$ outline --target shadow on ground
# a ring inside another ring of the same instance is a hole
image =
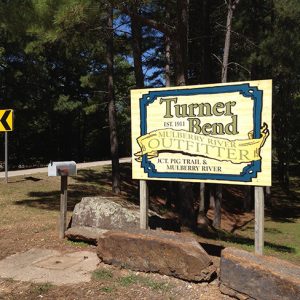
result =
[[[84,197],[102,196],[111,197],[117,196],[111,192],[111,169],[109,166],[102,169],[104,170],[98,171],[91,169],[78,171],[78,176],[72,178],[75,180],[75,184],[68,184],[68,211],[72,211],[77,203]],[[39,191],[41,192],[29,192],[27,199],[20,200],[15,202],[16,205],[21,205],[43,209],[52,210],[60,210],[60,191],[55,191],[45,192]],[[122,193],[119,197],[120,199],[128,201],[135,204],[138,204],[138,189],[136,181],[131,180],[131,169],[130,164],[120,164],[121,178],[121,187]],[[26,180],[37,181],[32,177],[28,178],[25,178]]]
[[[203,243],[202,246],[212,255],[220,256],[222,246],[215,245],[223,241],[249,246],[255,245],[253,239],[234,234],[236,230],[241,229],[253,221],[253,217],[242,219],[238,218],[243,214],[243,202],[245,198],[245,188],[238,186],[224,186],[223,217],[227,219],[232,225],[231,230],[224,231],[200,232],[195,232],[200,236],[204,236],[211,240],[213,244],[207,244]],[[79,170],[78,176],[74,177],[75,183],[69,185],[68,196],[68,211],[73,211],[75,205],[81,201],[82,197],[95,196],[106,196],[111,197],[115,196],[111,191],[111,166],[105,166],[99,171],[92,169]],[[291,181],[291,187],[289,191],[280,187],[278,183],[274,184],[272,190],[272,194],[266,214],[273,221],[294,223],[296,218],[300,218],[300,191],[299,180]],[[60,210],[60,195],[59,191],[51,191],[49,192],[28,192],[28,198],[15,202],[16,205],[20,205],[50,210]],[[126,201],[133,204],[139,205],[138,190],[138,181],[131,179],[131,164],[120,164],[122,194],[117,198],[121,201]],[[174,208],[166,207],[167,187],[167,183],[162,181],[157,181],[153,182],[149,182],[150,198],[150,209],[162,215],[165,213],[174,213]],[[180,231],[180,227],[175,217],[173,220],[166,223],[160,217],[155,218],[149,220],[150,228],[160,228],[167,230]],[[288,253],[296,253],[294,248],[273,243],[265,242],[267,247],[276,251]],[[33,177],[26,177],[25,180],[38,181]]]

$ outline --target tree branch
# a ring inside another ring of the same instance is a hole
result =
[[[152,19],[146,18],[132,11],[125,5],[120,8],[122,12],[130,16],[135,18],[142,24],[153,28],[169,36],[175,33],[175,28],[168,25],[164,23],[157,22],[157,21]]]
[[[228,66],[232,65],[232,64],[239,67],[247,72],[248,72],[249,75],[251,75],[251,71],[245,67],[238,63],[234,62],[230,62],[229,64],[228,62]]]
[[[217,59],[220,64],[222,65],[222,61],[221,58],[218,57],[218,56],[213,53],[212,52],[212,56]]]

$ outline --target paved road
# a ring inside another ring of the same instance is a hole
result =
[[[27,175],[39,173],[43,173],[48,172],[48,168],[46,167],[42,167],[44,168],[25,169],[13,171],[8,171],[8,177],[12,177],[17,176]],[[82,163],[78,163],[77,165],[77,169],[81,169],[93,167],[98,166],[106,165],[110,165],[111,164],[111,160],[107,160],[105,161],[101,161]],[[120,158],[120,163],[122,163],[131,162],[131,158],[127,157],[125,158]],[[5,176],[5,172],[0,172],[0,178],[4,178]]]

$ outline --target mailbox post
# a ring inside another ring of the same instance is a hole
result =
[[[48,176],[60,176],[61,178],[60,206],[59,237],[61,239],[65,238],[65,234],[67,223],[67,192],[68,180],[68,176],[73,176],[77,175],[77,171],[76,164],[74,161],[69,161],[65,162],[51,162],[48,166]]]
[[[61,175],[61,183],[60,202],[60,223],[59,234],[59,238],[62,239],[65,237],[65,233],[67,225],[67,193],[68,177],[67,175],[63,175],[62,177]]]

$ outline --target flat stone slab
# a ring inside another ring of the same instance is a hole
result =
[[[56,285],[73,284],[84,282],[89,282],[91,279],[91,272],[96,269],[100,259],[97,257],[96,253],[85,251],[63,254],[56,250],[38,249],[31,249],[29,251],[12,255],[0,261],[0,278],[11,278],[15,280],[35,282],[36,283],[51,283]]]
[[[54,256],[38,262],[33,264],[36,266],[40,268],[50,269],[57,270],[64,270],[69,268],[83,261],[83,257],[82,256],[78,256],[74,257],[63,255],[56,255]]]
[[[246,251],[233,248],[227,248],[222,251],[220,270],[220,275],[221,291],[235,296],[241,299],[280,300],[300,300],[300,267],[285,261],[272,257],[255,255]]]
[[[175,277],[189,281],[209,281],[215,273],[215,267],[208,255],[198,242],[192,238],[186,237],[179,233],[162,231],[146,230],[134,230],[126,231],[110,230],[100,236],[98,240],[97,253],[100,259],[105,263],[111,264],[137,271],[150,272],[154,272]]]
[[[108,231],[109,230],[99,228],[83,226],[76,226],[68,229],[65,233],[65,235],[68,239],[78,241],[85,241],[91,243],[96,244],[99,237],[104,233]]]

